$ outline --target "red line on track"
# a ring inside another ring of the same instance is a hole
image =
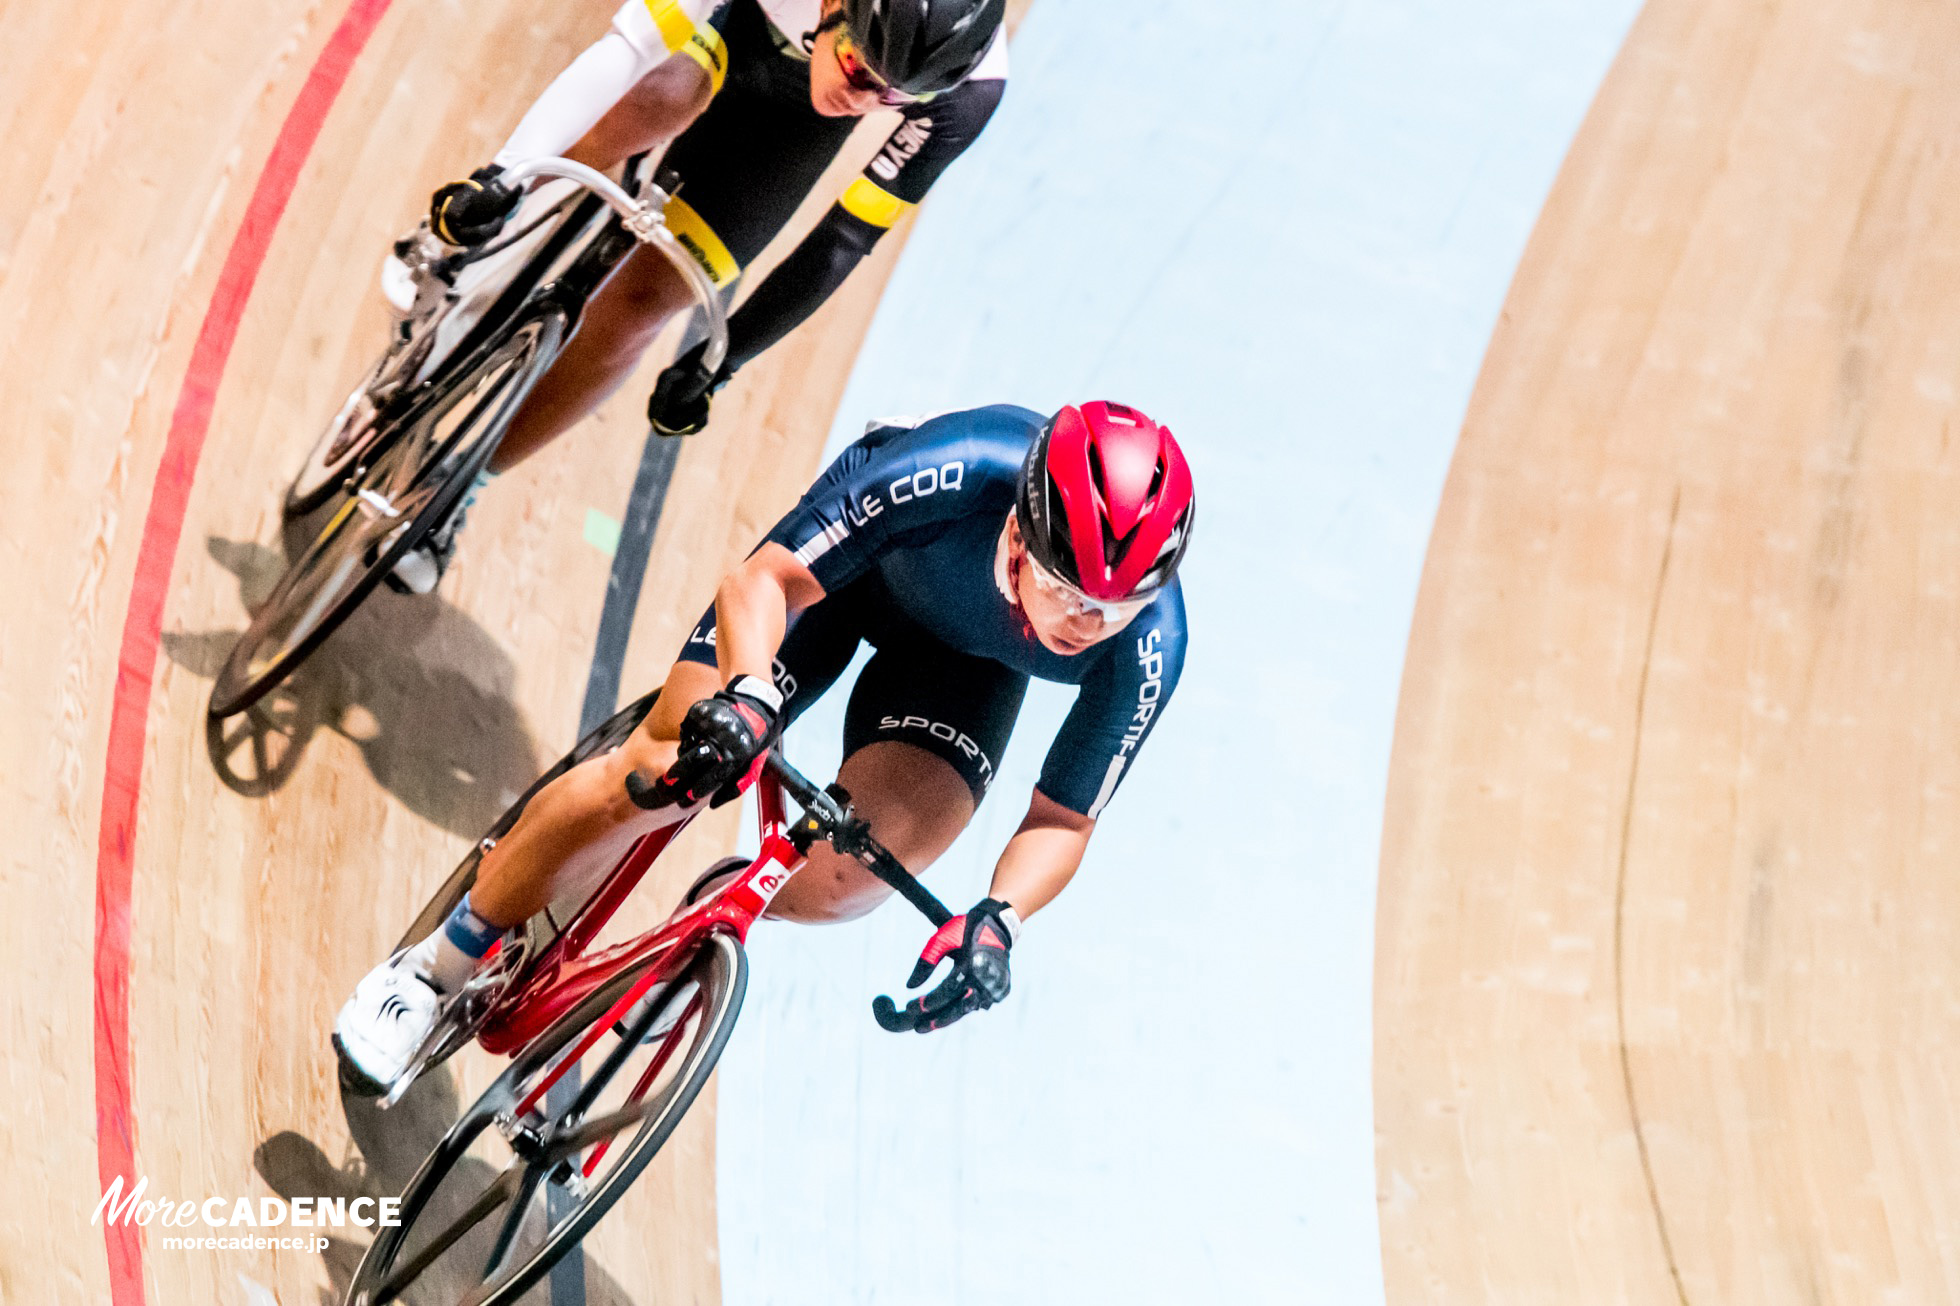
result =
[[[94,970],[94,1058],[99,1178],[104,1191],[120,1176],[126,1193],[137,1182],[129,1032],[131,889],[147,721],[165,602],[192,486],[220,383],[247,303],[298,176],[354,63],[391,0],[354,0],[315,60],[275,140],[227,255],[205,314],[175,407],[144,524],[118,659],[106,758],[98,849]],[[103,1221],[112,1299],[115,1306],[140,1306],[144,1299],[141,1228]]]

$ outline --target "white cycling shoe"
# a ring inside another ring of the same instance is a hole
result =
[[[436,1024],[445,1001],[431,983],[396,957],[381,964],[362,979],[336,1018],[332,1040],[340,1059],[343,1081],[353,1088],[379,1095],[390,1091]]]

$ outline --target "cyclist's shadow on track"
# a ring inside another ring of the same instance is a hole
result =
[[[377,783],[422,817],[454,834],[474,839],[534,780],[541,766],[532,733],[511,697],[515,670],[506,651],[477,623],[439,596],[406,597],[378,590],[289,680],[243,714],[207,725],[207,749],[222,783],[246,797],[276,792],[291,778],[315,733],[324,727],[357,743]],[[213,537],[206,543],[211,558],[237,578],[246,609],[257,610],[287,565],[280,548]],[[163,634],[163,648],[172,661],[205,680],[215,678],[239,630]]]
[[[384,1111],[369,1099],[343,1095],[343,1111],[359,1156],[339,1166],[312,1140],[293,1130],[280,1131],[261,1142],[254,1152],[254,1165],[276,1195],[289,1200],[295,1197],[354,1199],[392,1197],[402,1192],[417,1166],[461,1113],[454,1074],[436,1072],[414,1085],[399,1104]],[[322,1256],[331,1287],[320,1298],[321,1306],[340,1306],[366,1247],[352,1238],[330,1234]],[[467,1160],[457,1169],[454,1187],[446,1181],[433,1200],[454,1204],[459,1216],[470,1194],[480,1190],[493,1177],[489,1163]],[[633,1306],[628,1293],[581,1250],[584,1261],[585,1306]],[[402,1300],[410,1306],[425,1302],[451,1304],[475,1282],[446,1285],[427,1279],[418,1281]],[[487,1220],[466,1238],[482,1241],[483,1256],[460,1255],[462,1261],[480,1264],[487,1258],[497,1221]],[[548,1280],[526,1293],[522,1301],[543,1306],[550,1301]]]

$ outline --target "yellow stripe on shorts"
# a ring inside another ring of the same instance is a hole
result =
[[[868,224],[882,228],[890,228],[912,205],[889,192],[868,178],[861,176],[852,182],[845,190],[839,202],[845,210]]]
[[[718,93],[724,81],[727,63],[726,52],[720,33],[708,24],[697,24],[684,9],[679,0],[643,0],[668,52],[681,54],[695,62],[711,77],[711,93]]]
[[[665,225],[703,268],[716,286],[722,287],[731,283],[742,269],[721,239],[691,207],[677,197],[669,200],[664,213]]]

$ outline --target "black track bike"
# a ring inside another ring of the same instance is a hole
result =
[[[289,522],[333,505],[231,650],[213,685],[207,712],[220,720],[247,709],[287,677],[363,602],[407,553],[444,525],[488,462],[525,397],[575,332],[587,301],[625,257],[642,243],[655,249],[679,271],[707,315],[707,366],[717,367],[728,346],[723,305],[706,273],[661,222],[669,195],[648,176],[644,157],[628,162],[625,187],[583,165],[555,157],[519,165],[505,175],[514,187],[535,179],[564,179],[555,203],[542,191],[520,209],[508,233],[480,249],[455,250],[423,229],[397,246],[397,260],[415,296],[384,350],[321,434],[287,492],[283,510]],[[530,251],[511,253],[512,274],[459,292],[471,265],[512,250],[522,242]]]

